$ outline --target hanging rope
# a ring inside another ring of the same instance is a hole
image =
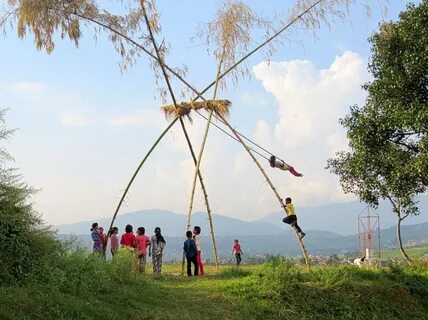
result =
[[[240,141],[235,137],[222,128],[214,122],[211,122],[211,124],[234,140],[238,142]],[[263,158],[269,161],[269,158],[257,151],[250,147],[249,148],[250,150],[258,155]],[[209,119],[199,111],[197,109],[196,112],[197,113],[203,118],[206,120]],[[222,120],[215,115],[213,115],[218,121],[224,124]],[[262,150],[264,150],[263,148]]]
[[[236,130],[236,133],[241,137],[252,144],[254,146],[258,148],[263,151],[269,155],[269,157],[262,154],[258,151],[251,147],[249,147],[250,150],[258,155],[268,161],[270,160],[270,156],[274,156],[279,160],[285,163],[285,161],[272,153],[255,142],[243,134]],[[216,124],[216,123],[212,122],[213,125],[221,131],[237,142],[239,142],[239,140],[235,137]],[[217,116],[217,115],[213,114],[213,116],[216,120],[225,125],[225,124],[222,119]],[[196,110],[196,113],[206,120],[207,120],[207,117],[200,112],[201,111]]]

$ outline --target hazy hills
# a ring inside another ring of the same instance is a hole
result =
[[[232,241],[236,238],[240,238],[245,254],[252,255],[278,254],[290,256],[299,255],[300,251],[294,234],[288,226],[282,223],[283,213],[272,213],[257,221],[246,221],[217,214],[213,216],[218,249],[220,257],[230,257]],[[357,221],[358,215],[363,209],[365,205],[355,202],[339,204],[334,204],[312,208],[297,208],[300,222],[306,233],[305,243],[311,255],[327,255],[333,253],[342,253],[355,251],[358,247],[357,228]],[[185,225],[185,216],[165,210],[143,210],[135,212],[119,215],[115,223],[122,234],[125,224],[131,224],[135,227],[142,226],[146,227],[148,235],[152,234],[154,227],[160,226],[167,241],[166,260],[177,259],[181,256],[181,250]],[[427,197],[423,197],[421,201],[421,215],[407,220],[411,223],[424,222],[417,224],[403,226],[403,241],[406,243],[410,241],[420,241],[428,238],[428,221],[426,209],[428,205]],[[381,223],[381,248],[389,248],[396,246],[395,218],[386,205],[381,207],[379,211]],[[57,226],[58,232],[62,237],[67,237],[71,234],[76,234],[81,241],[90,247],[91,242],[89,231],[92,221],[72,224]],[[212,257],[207,214],[199,212],[192,215],[192,225],[200,225],[203,231],[203,244],[205,257]],[[110,220],[106,218],[95,220],[102,226],[107,228]]]
[[[300,224],[304,230],[321,230],[343,235],[350,235],[358,233],[357,226],[358,215],[366,206],[357,202],[331,204],[314,207],[297,207],[297,212]],[[229,235],[243,236],[282,234],[284,230],[289,230],[288,226],[282,223],[283,213],[278,211],[255,221],[246,221],[221,214],[214,214],[213,218],[215,226],[216,236]],[[161,227],[165,235],[172,236],[182,236],[185,228],[185,215],[155,208],[154,210],[145,210],[119,215],[115,223],[122,231],[127,223],[135,227],[144,226],[150,232],[157,226]],[[57,226],[58,232],[62,234],[74,234],[81,235],[88,234],[91,224],[95,221],[89,221]],[[382,203],[377,211],[380,217],[380,228],[385,229],[396,225],[396,218],[387,204]],[[428,222],[428,196],[422,196],[419,205],[421,213],[419,216],[411,216],[405,220],[404,224],[415,224]],[[192,225],[200,225],[203,230],[208,230],[208,223],[206,213],[195,213],[192,217]],[[95,219],[101,226],[107,228],[110,222],[110,218]]]

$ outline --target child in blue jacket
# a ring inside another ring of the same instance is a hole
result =
[[[191,268],[192,262],[194,266],[194,275],[198,277],[198,272],[197,253],[197,249],[196,244],[192,236],[192,232],[187,230],[186,235],[187,239],[184,243],[183,249],[186,257],[187,263],[187,274],[188,276],[192,276]]]

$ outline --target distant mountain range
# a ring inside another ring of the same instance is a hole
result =
[[[162,233],[168,236],[183,236],[185,232],[185,228],[186,218],[183,214],[179,214],[164,210],[144,210],[120,215],[119,215],[114,224],[122,231],[127,223],[135,227],[144,226],[149,234],[158,226],[162,228]],[[261,234],[279,234],[283,233],[283,229],[268,222],[260,221],[250,222],[217,214],[213,215],[215,229],[216,236],[234,235],[239,236],[249,236]],[[58,233],[63,234],[74,234],[81,235],[88,234],[91,226],[92,222],[80,222],[80,223],[57,226]],[[205,232],[209,230],[207,214],[200,212],[192,215],[192,225],[199,225]],[[106,229],[110,223],[110,219],[104,219],[95,220]]]
[[[288,225],[282,224],[283,213],[272,213],[257,221],[246,221],[217,214],[213,215],[218,250],[221,257],[230,257],[232,241],[238,237],[241,242],[245,253],[252,256],[269,254],[291,256],[299,255],[300,251],[295,235]],[[356,202],[327,205],[314,208],[298,208],[298,215],[302,226],[307,234],[305,238],[305,243],[311,255],[320,255],[337,254],[356,251],[358,247],[357,226],[358,214],[364,209],[364,205]],[[144,210],[125,214],[118,216],[115,223],[121,234],[126,224],[131,224],[135,227],[145,226],[148,235],[152,234],[155,227],[160,226],[167,241],[166,260],[180,259],[181,254],[185,223],[185,216],[165,210]],[[404,225],[402,232],[404,243],[428,240],[428,224],[427,219],[428,197],[423,197],[420,203],[422,214],[417,217],[411,217],[408,221],[413,223],[422,222],[418,224]],[[396,247],[395,217],[388,210],[387,206],[383,205],[379,211],[381,226],[388,226],[381,231],[381,248],[387,248]],[[58,233],[61,238],[69,238],[71,234],[75,234],[84,245],[91,246],[89,231],[92,222],[81,222],[79,223],[57,226]],[[192,225],[200,225],[203,231],[203,240],[204,254],[206,258],[212,258],[208,222],[206,213],[199,212],[192,215]],[[111,220],[103,218],[96,220],[100,226],[107,228]]]
[[[321,230],[343,235],[352,235],[358,233],[358,215],[367,206],[358,202],[350,202],[346,203],[338,203],[314,207],[296,207],[299,223],[304,230]],[[285,213],[277,211],[255,221],[247,221],[218,214],[213,214],[216,236],[228,235],[245,236],[282,234],[284,230],[289,230],[289,226],[281,222]],[[152,210],[145,210],[119,215],[115,223],[122,231],[127,223],[135,227],[144,226],[149,232],[157,226],[161,227],[166,236],[182,236],[185,226],[185,215],[164,210],[156,209]],[[58,232],[62,234],[74,234],[81,235],[88,234],[91,225],[95,220],[102,226],[107,228],[110,222],[110,218],[102,218],[89,221],[57,226]],[[396,225],[396,217],[386,203],[382,203],[377,211],[380,217],[380,228],[385,229]],[[428,196],[420,196],[419,201],[420,215],[408,217],[403,224],[415,224],[428,222]],[[207,214],[199,212],[192,215],[192,225],[200,225],[203,230],[208,230]]]
[[[294,232],[290,230],[283,230],[279,233],[271,234],[241,235],[238,237],[234,233],[227,235],[220,233],[216,238],[218,251],[221,258],[226,258],[231,256],[231,249],[234,239],[239,238],[241,244],[244,252],[246,256],[271,255],[296,256],[301,254]],[[311,255],[318,255],[343,254],[349,252],[355,252],[358,248],[358,239],[357,235],[349,235],[345,236],[327,231],[307,230],[307,234],[305,238],[305,244],[308,250]],[[404,226],[403,225],[402,234],[404,244],[427,242],[428,238],[428,223]],[[165,254],[167,260],[180,260],[183,241],[184,236],[165,236],[167,243]],[[381,248],[383,249],[396,247],[396,229],[392,227],[381,231]],[[206,231],[201,241],[204,249],[204,258],[212,258],[211,240],[209,235]],[[89,248],[92,242],[89,234],[77,236],[78,241],[85,246]],[[63,239],[68,239],[70,235],[60,235],[58,236]]]

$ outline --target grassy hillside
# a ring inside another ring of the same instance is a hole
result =
[[[418,246],[405,248],[407,254],[412,258],[419,258],[425,255],[428,255],[428,245],[424,245],[426,246]],[[402,254],[398,248],[397,249],[393,249],[387,250],[382,251],[382,258],[402,258]]]
[[[304,268],[279,261],[261,266],[236,268],[223,268],[219,271],[209,268],[206,277],[190,278],[180,276],[180,266],[166,266],[162,277],[157,279],[150,275],[144,276],[132,274],[132,261],[124,256],[114,262],[107,262],[82,255],[70,255],[61,268],[44,279],[39,279],[20,287],[0,287],[0,319],[179,319],[377,319],[428,319],[428,269],[426,265],[419,265],[366,270],[348,266],[330,266],[313,268],[311,274]]]

